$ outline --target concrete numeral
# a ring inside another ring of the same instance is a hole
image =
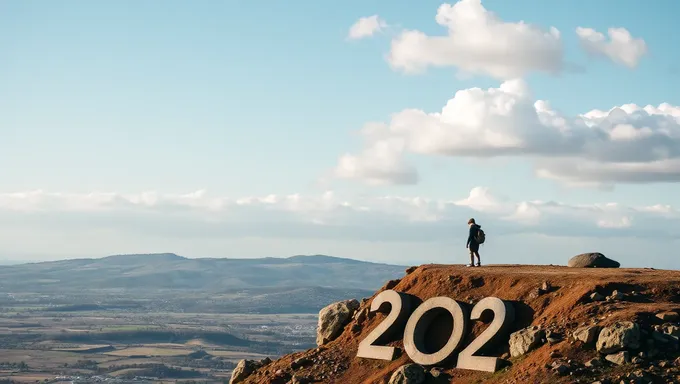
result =
[[[411,297],[405,294],[391,290],[385,290],[376,296],[371,303],[370,312],[386,312],[389,310],[388,316],[360,343],[358,348],[357,357],[386,360],[390,361],[394,359],[396,351],[394,347],[373,345],[374,343],[388,341],[394,334],[403,329],[404,325],[410,314],[412,301]]]
[[[452,299],[447,297],[434,297],[426,301],[415,310],[409,319],[404,334],[404,347],[406,352],[413,362],[423,365],[433,365],[441,363],[451,357],[460,344],[464,335],[467,331],[467,321],[463,308],[459,303]],[[448,341],[440,350],[430,353],[425,350],[425,336],[428,328],[433,320],[442,310],[448,311],[453,319],[453,329]]]
[[[473,355],[494,338],[502,330],[514,321],[514,309],[512,305],[500,299],[493,297],[487,297],[480,301],[473,307],[470,318],[472,320],[479,320],[483,312],[487,310],[493,311],[494,316],[492,321],[488,328],[474,340],[459,354],[456,367],[462,369],[477,370],[491,372],[495,372],[499,367],[500,359],[496,357],[482,356]]]

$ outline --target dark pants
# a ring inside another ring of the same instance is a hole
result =
[[[478,264],[481,263],[480,258],[480,256],[478,252],[479,250],[479,244],[475,242],[470,242],[469,246],[468,246],[470,254],[471,265],[474,265],[474,258],[476,255],[478,263]]]

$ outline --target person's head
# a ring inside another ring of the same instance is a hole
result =
[[[475,220],[474,218],[470,218],[468,221],[468,225],[472,225],[476,224]]]

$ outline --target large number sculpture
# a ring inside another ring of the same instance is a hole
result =
[[[510,303],[494,297],[484,298],[475,305],[468,317],[466,309],[453,299],[446,297],[435,297],[427,300],[415,308],[415,301],[408,295],[391,290],[386,290],[375,296],[369,311],[389,312],[387,316],[359,345],[357,357],[387,360],[394,360],[396,349],[390,346],[383,346],[374,344],[389,341],[393,335],[403,329],[404,350],[413,362],[423,365],[436,365],[448,360],[460,349],[463,340],[468,331],[470,320],[480,320],[485,311],[490,310],[493,314],[493,319],[488,327],[457,355],[456,368],[494,372],[498,369],[501,360],[496,357],[474,355],[482,348],[514,322],[514,309]],[[445,345],[433,353],[426,349],[426,334],[432,322],[443,311],[448,312],[453,320],[453,329]]]

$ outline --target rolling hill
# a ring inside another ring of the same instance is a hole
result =
[[[212,291],[274,287],[303,287],[346,288],[375,290],[382,281],[401,276],[404,270],[403,266],[380,264],[320,255],[282,258],[238,259],[216,258],[187,258],[170,253],[137,255],[118,255],[95,259],[78,259],[4,266],[0,267],[0,286],[2,290],[17,291],[45,291],[81,289],[182,289]]]

